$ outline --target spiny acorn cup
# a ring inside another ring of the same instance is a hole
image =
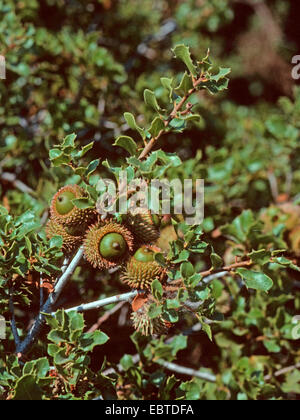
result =
[[[150,290],[152,282],[156,279],[162,280],[166,273],[165,269],[158,264],[154,259],[155,252],[159,252],[161,250],[159,248],[152,246],[143,246],[137,250],[135,254],[129,260],[123,268],[122,273],[120,279],[131,288],[143,290]]]
[[[57,235],[62,236],[63,240],[63,249],[68,252],[71,252],[75,248],[82,243],[83,239],[83,235],[80,231],[70,228],[61,225],[51,218],[47,223],[45,229],[48,240]]]
[[[155,334],[159,335],[166,334],[170,326],[171,325],[167,322],[160,316],[154,318],[150,318],[149,313],[150,303],[145,303],[141,308],[131,314],[131,318],[134,328],[143,335],[147,336]]]
[[[55,221],[60,224],[69,226],[76,225],[86,225],[90,223],[95,219],[96,215],[95,209],[89,208],[81,209],[74,205],[72,201],[75,199],[86,198],[86,194],[84,190],[77,185],[68,185],[61,188],[54,196],[52,200],[50,209],[51,217]]]
[[[129,228],[133,233],[135,237],[136,241],[139,245],[153,243],[159,238],[160,234],[159,230],[160,222],[160,218],[156,214],[152,214],[150,211],[146,210],[145,211],[136,213],[129,213],[127,217],[127,223]]]
[[[98,223],[90,227],[84,240],[84,254],[86,258],[94,268],[105,269],[117,266],[123,264],[128,259],[130,255],[129,253],[133,251],[133,247],[134,239],[132,233],[125,227],[112,221],[107,221],[104,223]]]

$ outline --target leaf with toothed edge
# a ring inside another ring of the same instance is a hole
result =
[[[197,76],[197,68],[194,64],[192,60],[190,52],[189,47],[183,44],[179,44],[181,45],[174,46],[176,47],[172,50],[176,58],[178,58],[182,60],[185,64],[189,70],[191,74],[195,77]]]
[[[114,144],[116,146],[118,146],[126,150],[130,155],[135,156],[137,153],[137,146],[135,142],[132,138],[128,136],[122,135],[117,138]]]

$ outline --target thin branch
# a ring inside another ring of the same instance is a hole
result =
[[[43,280],[41,272],[40,274],[40,278],[39,287],[40,291],[39,289],[40,295],[40,311],[44,303],[44,295]]]
[[[102,372],[102,375],[106,376],[112,374],[116,373],[116,370],[113,368],[109,368]],[[133,363],[136,364],[140,361],[140,356],[137,352],[137,354],[131,356]],[[120,372],[124,371],[124,369],[121,364],[118,364],[117,366],[117,370]]]
[[[290,372],[296,369],[300,369],[300,361],[299,363],[281,369],[277,371],[272,374],[266,375],[264,378],[265,381],[270,381],[272,378],[280,376]]]
[[[185,367],[166,361],[162,359],[154,360],[154,362],[171,371],[181,374],[199,378],[208,382],[216,383],[216,376],[207,372],[201,372],[201,371]],[[110,368],[101,373],[105,376],[112,374],[116,372],[114,368]],[[132,357],[133,364],[137,364],[140,360],[139,354],[134,354]],[[120,373],[125,369],[119,364],[117,368]],[[173,340],[168,340],[169,343]],[[171,338],[174,339],[174,337]]]
[[[273,171],[269,171],[267,176],[269,182],[272,195],[274,201],[277,202],[278,197],[279,193],[278,187],[278,183]]]
[[[9,298],[9,306],[11,314],[11,329],[14,339],[16,345],[16,349],[20,344],[20,339],[16,325],[15,314],[14,308],[13,297],[14,290],[12,287],[9,292],[10,297]]]
[[[286,174],[285,191],[288,196],[290,196],[293,182],[293,178],[294,174],[293,173],[291,170],[288,170],[288,172]]]
[[[49,216],[49,211],[50,210],[46,209],[43,214],[40,220],[41,225],[44,226],[48,220]]]
[[[43,327],[45,320],[45,315],[50,313],[53,315],[52,309],[72,274],[79,263],[83,255],[83,247],[80,247],[70,264],[68,266],[66,260],[64,261],[62,269],[63,273],[55,285],[54,290],[50,295],[45,303],[42,307],[40,312],[27,336],[23,342],[17,344],[17,353],[20,357],[29,351],[29,350],[40,333]],[[102,299],[75,307],[67,309],[66,312],[75,311],[82,312],[100,308],[109,304],[123,302],[130,302],[139,292],[135,290],[121,295],[118,295]],[[231,271],[235,268],[251,265],[253,261],[249,260],[223,267],[221,273],[211,274],[212,270],[209,270],[200,274],[204,277],[208,277],[204,283],[207,283],[215,278],[223,276],[226,272]]]
[[[69,264],[69,259],[67,258],[65,258],[62,265],[61,270],[63,274],[67,268]]]
[[[130,302],[132,298],[134,298],[138,293],[139,292],[136,290],[120,295],[118,295],[102,299],[96,301],[70,308],[65,310],[66,313],[73,311],[83,312],[91,310],[98,309],[109,304],[121,302]],[[53,315],[56,313],[54,312],[51,314]]]
[[[174,363],[168,362],[164,360],[160,359],[156,360],[154,360],[154,362],[162,366],[168,370],[184,375],[193,376],[191,377],[196,377],[205,381],[215,383],[216,381],[216,376],[206,372],[201,372],[201,371],[186,367],[178,365]]]
[[[223,276],[228,275],[228,271],[223,271],[213,274],[210,275],[204,278],[201,282],[201,283],[208,284],[214,280],[220,278],[225,277]]]
[[[162,359],[154,360],[154,362],[162,366],[166,369],[180,374],[199,378],[208,382],[215,383],[217,379],[216,376],[207,372],[203,372],[190,368],[185,367],[174,363],[168,362]],[[277,371],[272,375],[267,375],[264,377],[265,381],[270,381],[273,377],[277,377],[290,372],[296,369],[300,369],[300,363],[281,369]],[[114,368],[109,368],[102,372],[104,376],[112,374],[116,372]],[[133,363],[136,364],[140,361],[140,357],[138,353],[132,356]],[[121,372],[125,369],[119,364],[118,367],[118,371]],[[202,325],[198,323],[194,327],[200,326],[200,330]],[[171,342],[173,337],[165,342]]]
[[[198,322],[188,329],[183,332],[184,335],[189,335],[193,333],[201,331],[202,327],[201,323]],[[113,368],[109,368],[102,372],[104,376],[109,374],[116,373],[116,370]],[[132,358],[133,363],[136,364],[140,361],[140,357],[138,353],[136,354],[131,356]],[[170,344],[174,340],[176,336],[172,336],[167,338],[166,337],[165,344]],[[121,364],[118,364],[117,368],[120,373],[124,370]]]
[[[120,302],[112,308],[104,313],[97,321],[96,323],[91,326],[87,332],[89,333],[95,331],[114,314],[121,309],[126,302],[125,301],[121,301],[123,302]]]
[[[172,120],[176,118],[178,113],[183,107],[185,103],[191,95],[195,93],[199,84],[206,81],[206,80],[207,79],[200,75],[199,79],[194,80],[193,84],[194,84],[193,88],[190,89],[183,97],[178,104],[174,106],[173,110],[169,116],[167,120],[164,121],[165,127],[166,128],[167,128]],[[145,158],[151,151],[154,146],[157,142],[158,140],[165,131],[165,129],[162,129],[158,134],[156,137],[152,137],[141,153],[139,157],[139,161]],[[191,105],[189,104],[187,105],[187,109],[188,110],[183,110],[183,112],[187,111],[191,111]]]
[[[222,271],[219,271],[215,273],[212,272],[215,270],[211,269],[198,273],[202,276],[202,278],[198,285],[207,284],[214,280],[215,279],[220,278],[237,268],[249,266],[253,264],[252,260],[246,260],[248,261],[244,261],[225,266],[220,269]],[[175,285],[179,285],[184,288],[185,286],[182,279],[181,278],[179,279],[173,280],[168,283],[172,286],[171,287]]]
[[[44,325],[45,319],[45,314],[51,313],[53,307],[60,295],[82,258],[83,254],[83,247],[80,247],[74,257],[70,263],[65,269],[63,273],[55,285],[54,290],[49,296],[42,308],[27,336],[17,347],[17,353],[19,358],[29,351],[41,332]]]
[[[0,175],[0,179],[1,179],[4,181],[11,183],[14,187],[18,189],[22,192],[30,194],[34,196],[36,196],[36,192],[29,187],[21,181],[17,179],[16,175],[13,173],[6,172],[2,172]]]
[[[253,264],[252,260],[245,260],[247,261],[243,261],[239,262],[220,268],[221,272],[225,271],[226,272],[230,272],[237,268],[250,266],[251,265]],[[201,276],[204,277],[210,276],[214,270],[210,269],[211,270],[207,270],[200,273]],[[204,281],[205,282],[208,280]]]
[[[64,287],[65,287],[71,276],[80,262],[83,256],[83,247],[81,246],[76,253],[74,257],[70,263],[66,268],[64,268],[63,274],[59,279],[56,284],[54,290],[50,296],[49,296],[48,300],[51,301],[52,305],[56,302]]]
[[[130,302],[138,293],[137,289],[132,291],[121,295],[117,295],[109,297],[88,303],[79,305],[75,307],[69,308],[64,311],[67,313],[72,311],[85,312],[91,310],[98,309],[102,307],[113,303],[124,302]],[[230,266],[224,267],[223,271],[207,276],[206,280],[202,280],[206,284],[207,284],[217,278],[223,277],[225,275],[234,268],[239,267],[243,267],[249,265],[251,261],[246,261],[244,262],[236,263]],[[112,308],[113,313],[119,309]],[[52,312],[53,317],[56,312]],[[180,279],[175,281],[179,281],[183,281]],[[197,302],[197,304],[201,304],[201,302]],[[176,282],[171,282],[172,285]],[[211,271],[208,272],[211,273]]]

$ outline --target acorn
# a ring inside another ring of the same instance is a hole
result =
[[[152,246],[143,246],[137,250],[135,254],[129,260],[123,268],[120,278],[124,283],[128,285],[132,288],[142,290],[150,290],[152,282],[156,279],[162,281],[164,276],[166,272],[164,268],[159,265],[154,259],[154,253],[160,251],[159,248]]]
[[[168,333],[169,323],[165,321],[161,316],[154,318],[150,318],[148,313],[150,307],[150,303],[145,303],[137,312],[132,312],[131,317],[132,322],[135,329],[143,335],[147,336],[155,334],[160,335]]]
[[[77,229],[71,229],[59,224],[55,220],[51,219],[47,222],[45,229],[48,240],[57,235],[62,236],[63,240],[63,244],[62,248],[66,251],[69,252],[73,251],[76,247],[82,243],[83,239],[83,235],[81,231]]]
[[[112,221],[109,220],[103,223],[96,223],[89,228],[84,240],[84,253],[85,257],[91,264],[95,268],[103,269],[110,268],[120,265],[126,261],[129,257],[129,253],[133,251],[133,242],[134,242],[132,233],[125,227]]]
[[[152,214],[149,210],[144,210],[136,213],[135,214],[131,213],[127,216],[127,223],[129,228],[133,233],[138,244],[141,245],[146,244],[153,243],[159,238],[160,234],[159,230],[160,222],[160,218],[156,214]]]
[[[65,226],[86,225],[92,221],[95,218],[96,214],[95,210],[90,208],[82,209],[75,206],[72,201],[75,199],[83,198],[86,197],[86,193],[82,188],[77,185],[68,185],[61,188],[54,196],[52,200],[50,209],[51,217],[54,220],[58,223]]]

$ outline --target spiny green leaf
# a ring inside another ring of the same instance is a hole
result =
[[[144,100],[146,104],[153,108],[156,112],[162,111],[162,110],[158,104],[156,97],[153,91],[149,90],[150,89],[145,89],[144,94]]]
[[[163,311],[162,315],[164,319],[168,322],[174,323],[178,322],[179,318],[178,311],[172,308],[165,308]]]
[[[248,254],[249,258],[255,263],[262,265],[264,265],[270,261],[271,256],[271,252],[264,249],[260,250],[255,250]]]
[[[137,146],[135,142],[131,137],[123,135],[122,135],[117,138],[115,143],[113,144],[116,146],[122,147],[124,149],[131,155],[135,156],[137,153]]]
[[[53,329],[49,332],[48,337],[48,339],[54,343],[57,344],[59,344],[67,340],[67,334],[59,329]]]
[[[182,132],[186,127],[186,123],[184,119],[179,118],[175,118],[170,121],[169,126],[173,128],[173,131],[178,132]]]
[[[157,137],[157,136],[160,132],[162,130],[165,128],[165,125],[163,121],[160,117],[157,117],[152,121],[151,126],[148,131],[151,133],[152,137]]]
[[[120,364],[124,370],[125,371],[129,370],[130,368],[134,367],[134,363],[131,355],[126,354],[121,358],[120,363]]]
[[[287,258],[283,257],[276,257],[278,258],[273,258],[272,262],[277,263],[285,267],[288,267],[296,271],[300,272],[300,267],[299,267],[292,262],[292,261]]]
[[[28,400],[41,400],[42,398],[43,393],[40,387],[37,385],[36,380],[36,376],[32,374],[27,374],[18,379],[16,383],[14,395],[12,399],[15,400]]]
[[[54,364],[57,365],[62,365],[72,361],[75,357],[75,353],[73,353],[67,354],[66,347],[62,348],[54,355]]]
[[[85,352],[89,352],[93,350],[96,346],[105,344],[109,339],[109,338],[106,334],[102,332],[97,330],[98,331],[83,334],[83,335],[80,340],[80,346]]]
[[[189,70],[191,74],[195,77],[197,76],[197,68],[192,61],[190,52],[189,47],[183,44],[179,44],[181,45],[176,45],[174,49],[172,50],[175,56],[183,61]]]
[[[218,82],[222,79],[225,78],[229,73],[230,75],[231,69],[229,68],[220,68],[219,71],[219,73],[215,75],[211,76],[211,80],[213,80],[217,82]]]
[[[160,316],[162,312],[162,308],[161,306],[156,304],[157,303],[152,303],[154,304],[151,304],[148,311],[148,315],[150,319],[156,318],[156,317]]]
[[[170,103],[172,103],[173,95],[173,78],[162,77],[160,80],[161,80],[161,83],[166,90],[168,91],[169,95],[169,99]]]
[[[51,238],[49,243],[49,247],[51,248],[58,247],[56,248],[61,248],[63,243],[63,238],[60,236],[55,236]]]
[[[84,322],[84,318],[82,314],[77,312],[78,311],[70,311],[69,313],[68,311],[69,325],[70,331],[79,330],[83,330],[85,324]]]
[[[182,277],[187,279],[192,276],[194,275],[195,271],[194,266],[189,262],[183,262],[180,267],[180,269]]]
[[[178,95],[183,96],[187,94],[193,87],[193,85],[191,77],[186,71],[183,75],[179,85],[175,88],[175,91]]]
[[[124,117],[129,127],[133,130],[139,131],[138,132],[142,138],[143,139],[147,138],[146,137],[145,130],[138,126],[138,125],[136,122],[135,118],[132,113],[126,112],[124,113]]]
[[[223,265],[223,260],[220,256],[213,252],[214,253],[211,253],[210,257],[213,268],[218,269],[216,268],[221,268]]]
[[[100,159],[96,159],[89,163],[89,164],[86,170],[86,176],[89,177],[97,168],[100,162]]]
[[[249,270],[245,268],[239,268],[235,271],[242,276],[245,282],[247,287],[250,288],[257,290],[264,291],[266,292],[272,288],[273,284],[273,283],[272,279],[268,276],[261,272],[257,272]]]
[[[162,285],[159,280],[156,279],[152,282],[151,287],[152,293],[155,298],[159,300],[162,298],[163,294],[163,289]]]
[[[93,148],[94,142],[92,142],[83,147],[82,148],[78,153],[77,151],[76,157],[79,158],[83,157],[89,150]]]
[[[63,141],[61,145],[62,149],[71,148],[71,149],[75,148],[75,140],[77,136],[75,133],[73,133],[71,134],[66,136]]]
[[[51,163],[54,167],[58,167],[62,165],[66,165],[70,163],[71,159],[70,156],[65,154],[65,153],[58,149],[51,149],[49,152],[49,156]]]

